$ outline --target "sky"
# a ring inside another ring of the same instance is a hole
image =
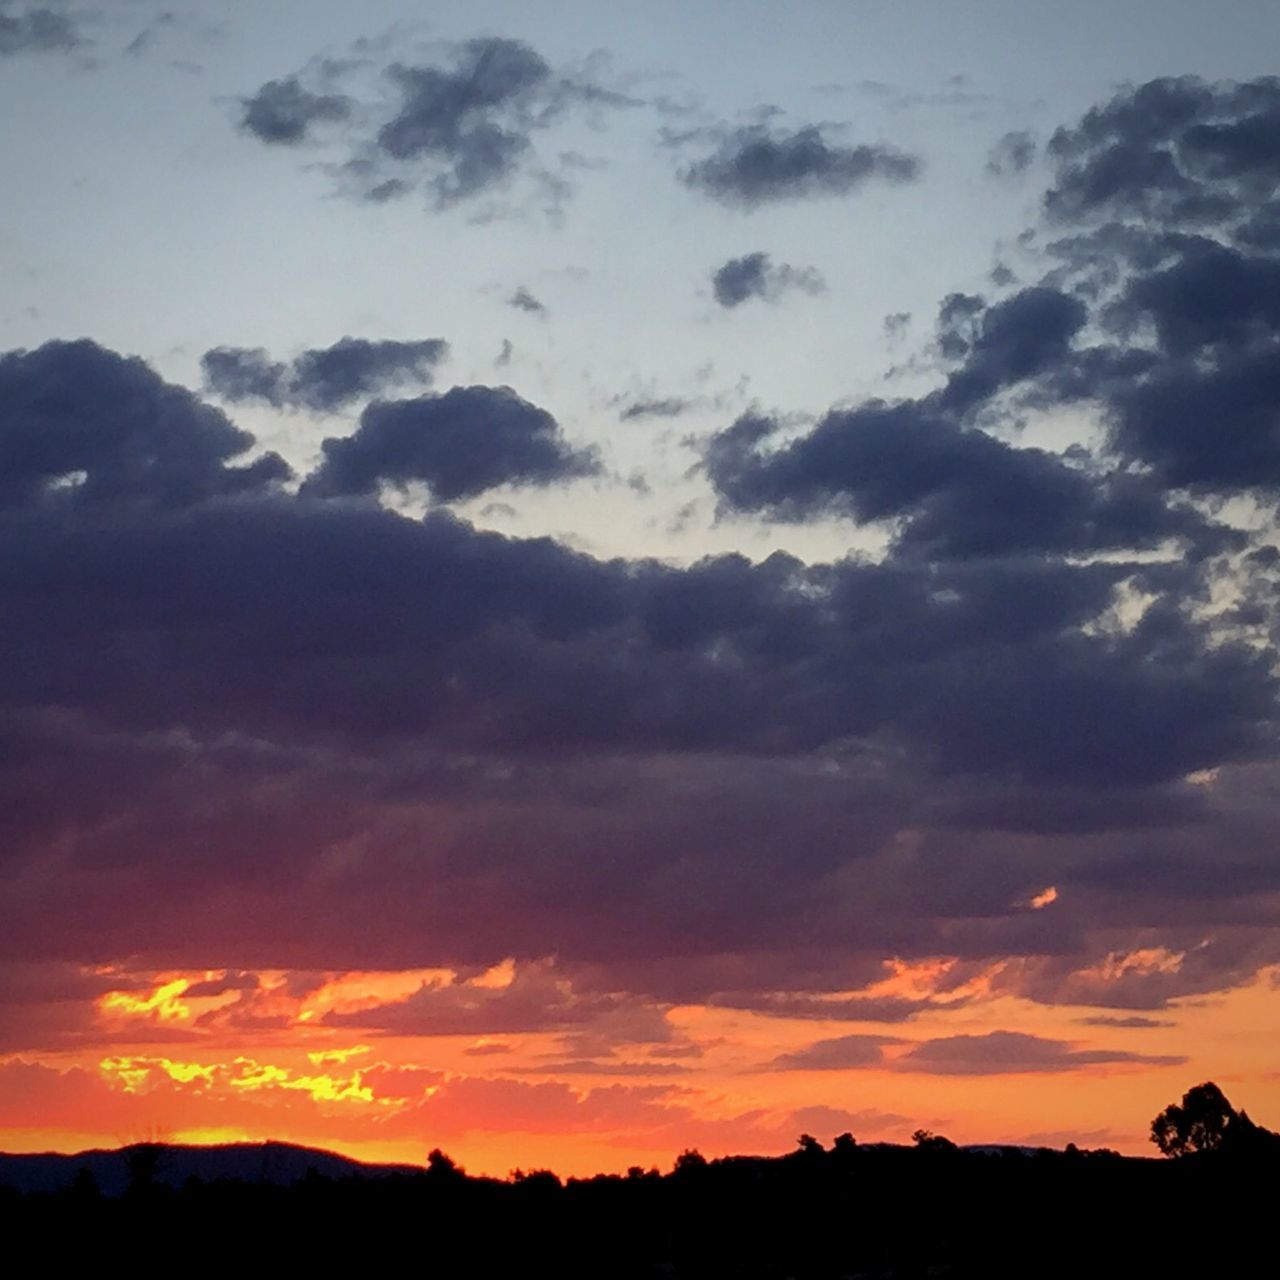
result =
[[[679,1151],[781,1153],[802,1133],[902,1142],[921,1126],[960,1141],[1083,1145],[1147,1154],[1150,1118],[1193,1083],[1212,1078],[1260,1124],[1280,1125],[1279,552],[1280,188],[1280,8],[1265,2],[896,3],[366,4],[0,1],[0,277],[0,1150],[72,1150],[137,1141],[293,1140],[369,1159],[419,1162],[440,1146],[472,1172],[668,1167]]]

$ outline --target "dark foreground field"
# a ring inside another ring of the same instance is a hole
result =
[[[276,1148],[265,1177],[191,1176],[172,1186],[183,1157],[178,1148],[134,1148],[115,1158],[128,1168],[130,1186],[106,1196],[86,1167],[71,1184],[54,1191],[0,1190],[0,1227],[13,1255],[31,1258],[9,1274],[73,1274],[80,1266],[114,1274],[225,1270],[236,1275],[378,1273],[471,1277],[740,1277],[744,1280],[845,1277],[1270,1277],[1279,1269],[1273,1232],[1280,1167],[1272,1151],[1202,1153],[1169,1160],[1124,1158],[1111,1153],[955,1149],[941,1140],[912,1147],[859,1146],[846,1137],[827,1150],[810,1138],[784,1158],[734,1157],[708,1162],[689,1152],[668,1175],[642,1171],[562,1183],[550,1173],[517,1174],[507,1181],[468,1177],[437,1152],[423,1171],[329,1175],[344,1167],[318,1152],[308,1173],[299,1148]]]

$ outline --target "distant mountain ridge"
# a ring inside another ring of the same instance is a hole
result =
[[[113,1150],[94,1149],[72,1154],[52,1153],[0,1154],[0,1186],[23,1192],[50,1192],[71,1186],[82,1170],[87,1170],[103,1195],[118,1196],[129,1186],[140,1153],[155,1152],[154,1181],[179,1188],[191,1176],[207,1181],[226,1179],[288,1187],[304,1179],[310,1171],[333,1180],[350,1177],[373,1178],[422,1172],[422,1166],[398,1164],[368,1164],[321,1149],[270,1141],[263,1143],[235,1143],[220,1145],[138,1144]]]

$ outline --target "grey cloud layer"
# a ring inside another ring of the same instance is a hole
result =
[[[1040,558],[802,562],[720,556],[683,569],[645,561],[598,561],[551,542],[486,535],[442,513],[415,521],[374,506],[282,492],[275,477],[236,464],[251,442],[220,414],[140,365],[82,343],[5,356],[0,438],[6,443],[0,697],[6,806],[11,866],[63,848],[58,889],[33,880],[5,904],[8,945],[33,955],[64,944],[110,956],[127,933],[142,951],[218,953],[233,939],[249,964],[416,963],[559,952],[616,966],[594,990],[691,988],[729,1006],[768,972],[781,987],[849,981],[862,953],[1062,956],[1064,967],[1027,969],[1017,989],[1036,998],[1156,1006],[1188,989],[1208,989],[1263,962],[1275,934],[1231,897],[1219,903],[1221,942],[1160,979],[1097,992],[1072,973],[1095,953],[1089,930],[1108,921],[1094,890],[1105,883],[1112,925],[1150,916],[1151,866],[1135,882],[1120,874],[1138,856],[1131,834],[1110,850],[1099,833],[1163,823],[1159,844],[1186,859],[1161,908],[1172,937],[1204,917],[1222,857],[1203,832],[1227,819],[1182,774],[1270,754],[1275,692],[1269,655],[1222,642],[1192,608],[1197,563],[1073,563]],[[372,404],[348,445],[362,451],[346,475],[435,479],[447,493],[475,485],[402,444],[431,433],[417,418],[457,408],[479,438],[495,405],[540,434],[543,412],[501,389],[461,388],[446,396]],[[754,975],[697,960],[756,949],[785,923],[811,946],[825,939],[825,976],[785,954]],[[1061,855],[997,857],[992,827],[1039,830],[1047,797],[1064,845]],[[1140,626],[1125,630],[1099,625],[1125,582],[1159,597]],[[1261,832],[1231,837],[1248,856],[1250,893],[1280,878]],[[281,875],[290,882],[297,918],[261,920],[248,904]],[[1078,906],[1030,913],[1019,907],[1051,877],[1077,886]],[[922,825],[939,833],[910,863],[882,855],[900,828]],[[856,999],[826,1016],[902,1021],[915,1010]],[[319,873],[349,840],[360,850],[350,875]],[[684,954],[681,974],[644,976],[653,954]],[[816,1004],[779,1001],[774,1011],[823,1017]],[[323,960],[310,920],[327,918]],[[857,863],[856,894],[840,876]]]
[[[1280,959],[1274,831],[1278,569],[1273,539],[1225,524],[1218,497],[1274,495],[1280,471],[1273,407],[1280,335],[1274,264],[1248,194],[1270,181],[1257,128],[1273,90],[1176,85],[1130,95],[1055,143],[1055,218],[1081,210],[1043,282],[996,300],[953,294],[939,315],[940,386],[917,398],[841,405],[789,437],[777,416],[750,412],[709,441],[705,471],[726,507],[790,520],[837,512],[890,530],[888,554],[816,564],[723,554],[683,567],[641,559],[598,560],[553,541],[486,534],[440,509],[413,520],[369,500],[382,484],[425,484],[439,506],[512,483],[551,484],[596,471],[601,459],[569,444],[552,415],[504,387],[475,387],[365,404],[353,434],[326,440],[321,466],[294,491],[283,463],[201,397],[87,341],[0,355],[0,599],[0,781],[13,890],[0,904],[0,947],[16,955],[99,961],[132,952],[205,966],[234,951],[236,965],[418,965],[558,954],[572,976],[573,999],[549,976],[500,1000],[431,991],[366,1018],[366,1026],[577,1026],[635,1012],[625,992],[803,1017],[905,1023],[932,1003],[870,996],[883,956],[956,955],[965,974],[1001,959],[992,989],[1041,1001],[1147,1011],[1243,981]],[[543,99],[541,63],[504,45],[465,96],[454,65],[405,81],[399,150],[455,185],[479,143]],[[441,354],[430,344],[347,343],[286,362],[232,348],[208,353],[206,375],[223,396],[327,408],[383,395],[390,378],[427,379]],[[893,1061],[933,1071],[1060,1070],[1139,1058],[1000,1034],[925,1043]],[[1088,169],[1123,134],[1125,147],[1199,156],[1197,226],[1183,203],[1108,195]],[[1013,421],[1044,407],[1097,414],[1100,445],[1061,453],[1018,443]],[[653,416],[677,411],[675,398],[636,403]],[[867,1047],[851,1041],[814,1053],[849,1058]],[[1171,100],[1198,123],[1170,125]],[[565,1060],[597,1056],[576,1041]]]

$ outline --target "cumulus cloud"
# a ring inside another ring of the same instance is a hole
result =
[[[733,308],[754,297],[767,301],[775,301],[787,291],[795,290],[816,295],[826,288],[820,273],[813,268],[796,268],[786,264],[775,264],[765,252],[754,252],[727,261],[712,274],[712,283],[715,300],[726,309]]]
[[[328,348],[307,349],[288,363],[273,361],[264,350],[220,346],[205,353],[201,362],[206,387],[230,403],[261,401],[277,407],[294,407],[320,412],[335,412],[359,401],[407,385],[431,385],[436,367],[448,354],[448,344],[438,339],[415,341],[372,340],[344,337]]]
[[[686,167],[681,174],[683,183],[730,207],[749,210],[780,201],[847,195],[876,180],[900,184],[916,180],[922,168],[918,158],[883,144],[844,145],[829,140],[821,126],[808,125],[791,131],[777,131],[765,125],[747,125],[724,130],[713,152]]]
[[[380,483],[424,483],[438,500],[449,502],[472,497],[505,484],[547,485],[599,473],[599,464],[593,451],[569,447],[552,415],[522,399],[508,387],[456,387],[442,395],[428,395],[409,400],[377,401],[365,408],[354,435],[324,440],[322,463],[306,483],[307,493],[336,496],[373,492]]]
[[[778,421],[747,414],[711,439],[705,453],[708,477],[727,506],[797,520],[821,514],[847,515],[860,523],[896,521],[895,543],[902,549],[947,558],[1156,547],[1169,538],[1213,548],[1230,542],[1230,535],[1193,511],[1170,505],[1162,491],[1147,479],[1121,471],[1091,471],[1044,450],[1011,445],[985,432],[957,425],[938,402],[867,402],[852,410],[831,410],[810,432],[771,449],[766,446],[781,433]]]
[[[1187,229],[1226,223],[1247,236],[1264,226],[1269,216],[1266,200],[1280,182],[1280,151],[1273,140],[1280,117],[1280,82],[1270,78],[1241,83],[1214,84],[1189,76],[1159,79],[1121,91],[1107,103],[1088,111],[1076,125],[1058,129],[1049,141],[1048,155],[1055,168],[1055,183],[1046,196],[1046,212],[1061,223],[1091,218],[1133,218]]]
[[[252,448],[254,438],[186,389],[166,383],[140,359],[123,357],[87,340],[48,343],[36,349],[0,354],[0,507],[45,503],[51,498],[82,504],[143,501],[176,508],[219,495],[265,491],[290,474],[286,464],[274,453],[236,464]]]

